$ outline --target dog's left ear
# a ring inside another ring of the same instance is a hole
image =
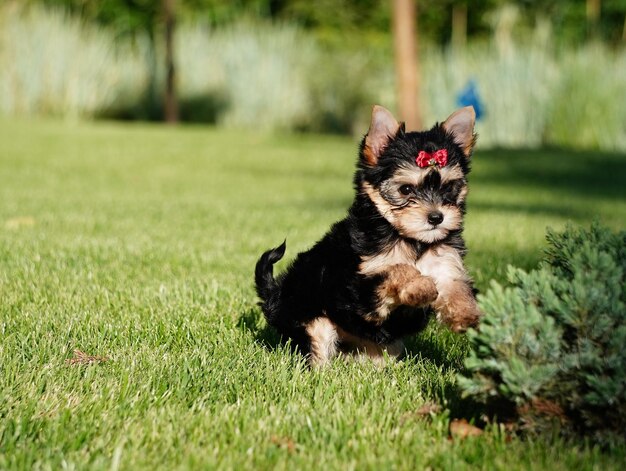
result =
[[[474,132],[475,118],[475,112],[473,106],[467,106],[456,111],[449,116],[442,125],[445,131],[452,135],[455,143],[459,145],[467,157],[469,157],[475,142],[476,136]]]
[[[385,108],[376,104],[373,108],[370,126],[364,142],[363,153],[363,157],[366,163],[371,166],[375,166],[380,156],[391,140],[397,135],[400,130],[404,129],[404,125],[397,122],[391,113]]]

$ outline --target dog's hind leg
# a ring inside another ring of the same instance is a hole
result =
[[[336,325],[326,317],[317,317],[306,325],[306,332],[310,339],[310,345],[308,355],[309,364],[314,367],[322,366],[337,355],[339,338]]]

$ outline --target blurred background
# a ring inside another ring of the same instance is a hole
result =
[[[49,116],[75,120],[96,119],[204,122],[222,127],[277,131],[364,134],[372,104],[379,103],[393,110],[416,127],[443,119],[460,105],[474,104],[479,110],[480,147],[560,147],[625,151],[626,147],[626,0],[443,0],[437,1],[339,0],[1,0],[0,5],[0,116]]]

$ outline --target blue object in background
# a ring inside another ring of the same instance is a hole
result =
[[[457,104],[462,107],[469,106],[473,106],[474,110],[476,114],[476,119],[479,120],[481,119],[484,113],[484,108],[477,87],[475,80],[471,79],[465,86],[457,95]]]

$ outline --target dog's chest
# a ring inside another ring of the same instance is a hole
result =
[[[399,264],[407,264],[416,267],[419,259],[416,255],[415,250],[410,245],[403,241],[399,241],[386,251],[370,256],[363,257],[359,266],[359,272],[363,275],[370,276],[383,273],[388,270],[391,266]]]
[[[443,244],[432,247],[418,257],[414,248],[405,242],[400,241],[387,251],[372,256],[364,257],[359,266],[359,272],[366,276],[370,276],[384,274],[391,266],[399,264],[406,264],[414,267],[423,275],[432,277],[438,285],[457,279],[463,279],[467,278],[460,254],[450,246]]]

